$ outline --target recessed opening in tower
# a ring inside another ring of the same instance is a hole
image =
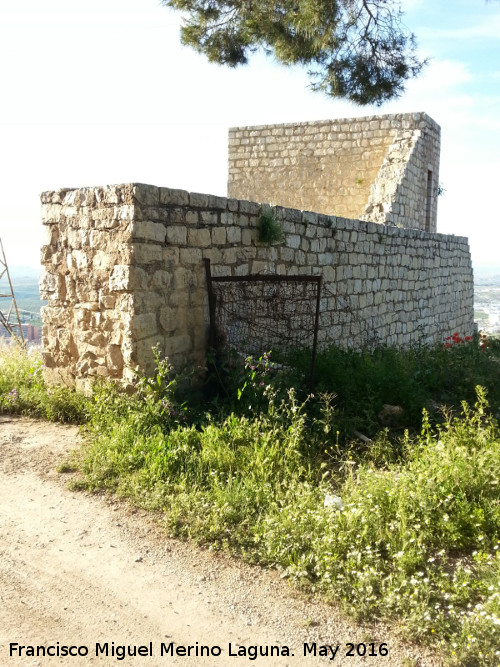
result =
[[[427,184],[426,207],[425,230],[430,232],[431,230],[432,211],[433,195],[433,174],[432,170],[428,170],[427,175]]]

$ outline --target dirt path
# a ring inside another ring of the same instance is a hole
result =
[[[67,478],[54,471],[57,465],[78,442],[77,428],[0,415],[0,665],[134,665],[138,667],[164,665],[214,666],[259,664],[264,666],[338,664],[354,665],[435,666],[440,662],[404,647],[382,627],[362,627],[348,623],[331,607],[300,597],[277,573],[255,568],[166,537],[150,516],[110,499],[69,491],[65,485]],[[23,646],[77,646],[85,656],[38,657],[14,650],[10,656],[10,642]],[[387,642],[388,657],[346,657],[346,643],[365,644],[367,653],[378,650],[379,642]],[[142,647],[143,654],[119,660],[121,646]],[[253,647],[277,647],[272,656],[252,658]],[[212,648],[210,657],[196,655],[196,643]],[[340,646],[333,660],[331,649],[323,649],[327,656],[320,655],[321,646]],[[304,654],[304,644],[315,645],[317,652]],[[190,657],[175,652],[194,645]],[[107,642],[108,655],[95,647],[98,643],[103,650]]]

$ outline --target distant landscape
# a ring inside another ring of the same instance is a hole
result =
[[[37,326],[42,324],[40,312],[41,307],[47,303],[40,299],[38,280],[41,270],[28,267],[17,267],[15,266],[9,269],[18,308],[22,323],[31,324]],[[6,288],[2,280],[2,292]],[[4,311],[4,304],[0,304],[0,308]]]
[[[474,311],[474,318],[478,325],[479,330],[490,334],[500,335],[500,267],[487,270],[475,269]],[[13,267],[10,271],[11,277],[22,322],[36,326],[41,326],[40,308],[47,303],[40,300],[38,281],[39,270],[28,267]],[[3,302],[0,307],[4,311]]]
[[[475,275],[474,298],[474,319],[478,324],[479,330],[489,333],[500,335],[500,268],[495,271],[487,272],[476,271]]]

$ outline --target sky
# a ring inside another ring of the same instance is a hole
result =
[[[397,100],[378,107],[361,107],[308,90],[307,72],[300,68],[284,68],[263,54],[256,54],[245,68],[231,69],[208,63],[205,58],[179,43],[180,15],[161,6],[159,0],[33,0],[16,3],[0,0],[0,233],[9,265],[38,266],[43,233],[40,217],[39,193],[52,189],[136,182],[225,196],[227,184],[227,130],[233,126],[317,120],[391,113],[425,111],[442,126],[440,182],[445,191],[438,201],[438,232],[469,237],[474,268],[500,268],[500,2],[496,0],[403,0],[404,23],[416,35],[420,54],[430,60],[422,76],[408,84],[406,92]]]

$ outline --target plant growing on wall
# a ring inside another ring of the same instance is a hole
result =
[[[257,228],[258,232],[258,238],[259,242],[267,244],[277,243],[283,241],[284,237],[284,233],[279,223],[276,219],[271,209],[263,209],[261,212]]]

